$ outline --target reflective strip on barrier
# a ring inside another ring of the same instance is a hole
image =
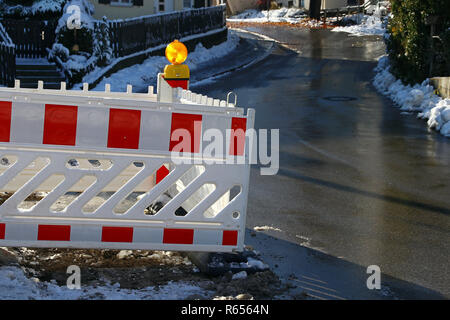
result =
[[[208,115],[204,120],[201,114],[183,113],[176,112],[172,113],[146,110],[142,111],[130,109],[81,107],[71,105],[39,104],[4,101],[0,101],[0,142],[11,142],[21,144],[39,144],[63,146],[150,150],[155,151],[172,151],[179,142],[176,138],[177,130],[184,130],[192,136],[191,147],[183,152],[199,153],[202,142],[202,134],[209,129],[220,130],[224,138],[229,129],[232,135],[230,141],[224,141],[224,145],[229,145],[229,155],[242,155],[245,147],[245,138],[237,132],[241,129],[245,137],[246,123],[246,118],[215,115]]]
[[[133,227],[100,226],[88,229],[89,237],[84,227],[76,225],[55,225],[8,223],[2,223],[0,226],[0,239],[2,239],[2,245],[14,245],[21,241],[29,242],[36,241],[36,246],[52,246],[52,242],[73,242],[83,247],[83,243],[90,246],[92,242],[99,242],[99,247],[108,248],[108,244],[115,244],[110,247],[113,248],[123,246],[130,248],[136,247],[142,248],[142,245],[150,244],[164,248],[173,245],[190,245],[193,249],[185,248],[185,250],[195,250],[194,245],[236,247],[238,243],[238,230],[226,230],[204,229],[193,228],[189,229],[181,228],[155,228]]]

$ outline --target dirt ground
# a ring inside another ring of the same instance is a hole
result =
[[[70,265],[80,266],[82,286],[100,286],[110,283],[120,283],[120,288],[129,289],[140,289],[152,286],[157,288],[170,282],[183,281],[197,286],[210,293],[204,296],[198,295],[188,297],[188,299],[272,299],[278,295],[282,295],[288,289],[271,270],[267,270],[250,274],[241,279],[232,279],[233,274],[229,272],[219,276],[212,276],[202,273],[183,253],[166,251],[120,250],[95,250],[16,248],[0,248],[0,256],[11,258],[0,260],[0,264],[19,265],[28,277],[37,279],[42,282],[51,282],[65,287],[69,276],[66,272]]]

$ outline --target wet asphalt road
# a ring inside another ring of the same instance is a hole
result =
[[[257,165],[252,167],[247,220],[247,228],[267,225],[279,228],[284,232],[272,233],[275,237],[318,250],[360,266],[379,265],[383,274],[410,284],[416,291],[412,296],[420,298],[433,297],[416,288],[423,288],[445,298],[450,298],[450,140],[427,128],[426,123],[412,115],[402,114],[389,99],[376,92],[371,83],[377,58],[385,52],[381,37],[351,37],[346,34],[327,31],[264,26],[259,28],[247,27],[249,31],[256,31],[276,39],[281,42],[266,59],[248,68],[220,78],[215,83],[194,87],[196,92],[223,99],[228,91],[237,92],[239,106],[256,108],[256,128],[280,129],[280,168],[276,176],[261,176]]]

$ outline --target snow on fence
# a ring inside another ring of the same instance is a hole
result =
[[[15,46],[10,37],[1,23],[0,24],[0,62],[1,60],[0,67],[0,85],[6,85],[6,86],[10,85],[14,82],[15,76],[15,68],[16,70],[15,57],[16,55]]]
[[[193,9],[155,15],[146,16],[123,20],[115,20],[109,21],[109,26],[111,38],[111,43],[114,57],[122,57],[166,43],[185,37],[196,34],[204,33],[215,29],[219,29],[225,26],[225,6],[214,6],[205,8]]]

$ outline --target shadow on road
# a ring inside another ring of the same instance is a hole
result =
[[[373,273],[367,274],[367,266],[358,265],[311,248],[277,238],[265,232],[255,232],[247,228],[246,233],[246,244],[250,245],[260,252],[262,258],[280,278],[295,286],[288,295],[288,300],[290,297],[303,296],[305,292],[308,297],[315,299],[330,299],[334,300],[357,299],[371,300],[386,299],[447,299],[442,294],[419,285],[396,278],[383,273],[381,275],[381,289],[368,290],[367,285],[367,279]]]
[[[298,172],[287,169],[280,168],[277,174],[297,179],[307,182],[338,190],[352,193],[376,199],[390,202],[403,205],[443,214],[448,215],[450,214],[450,209],[448,208],[436,206],[412,200],[404,199],[388,195],[376,193],[329,181],[325,180],[304,175]]]

